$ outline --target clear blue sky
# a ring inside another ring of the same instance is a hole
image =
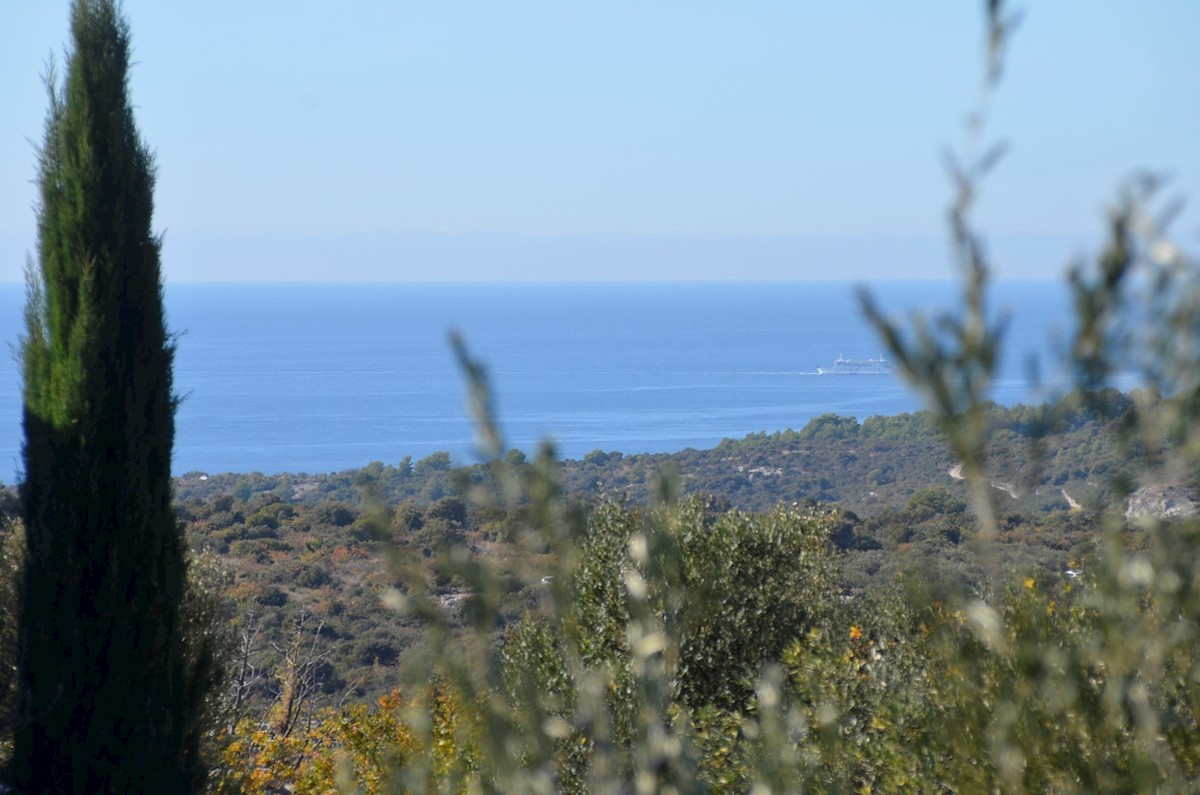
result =
[[[940,278],[948,275],[942,220],[950,191],[939,154],[962,141],[963,119],[976,100],[981,71],[981,3],[950,0],[919,2],[670,1],[446,2],[252,0],[177,3],[125,0],[138,62],[130,81],[143,135],[159,155],[156,225],[166,232],[165,268],[168,280],[354,280]],[[1174,173],[1173,191],[1200,202],[1200,1],[1030,0],[991,119],[991,131],[1013,143],[1011,155],[987,184],[978,220],[993,233],[1002,274],[1015,277],[1050,276],[1098,241],[1102,210],[1124,177],[1141,167]],[[50,52],[60,57],[67,30],[67,0],[3,0],[0,17],[0,281],[17,281],[33,243],[33,140],[40,137],[46,102],[38,77]],[[1179,220],[1176,236],[1194,249],[1200,216],[1194,209]]]

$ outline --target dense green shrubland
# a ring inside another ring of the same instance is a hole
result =
[[[203,483],[211,496],[186,496],[176,504],[194,550],[218,555],[232,575],[228,592],[238,604],[242,622],[253,621],[259,632],[254,658],[262,668],[274,668],[302,612],[321,625],[325,661],[318,695],[334,703],[344,691],[353,699],[381,696],[394,685],[397,672],[422,645],[419,625],[377,608],[378,593],[392,582],[379,556],[379,514],[364,501],[362,487],[341,485],[367,481],[361,471],[320,477],[213,476]],[[894,505],[880,500],[857,513],[830,506],[820,508],[834,549],[831,587],[838,594],[858,594],[884,588],[904,572],[921,571],[929,579],[969,588],[984,581],[984,563],[978,555],[967,490],[942,468],[931,468],[921,456],[898,457],[889,469],[895,481],[907,485],[893,493]],[[523,580],[518,568],[553,565],[553,558],[542,551],[523,551],[512,544],[506,528],[528,516],[529,501],[508,508],[472,504],[470,491],[486,474],[481,466],[452,472],[453,494],[433,501],[406,500],[386,505],[387,539],[420,557],[439,599],[454,600],[464,591],[461,579],[433,573],[439,558],[458,546],[494,561],[503,571],[505,599],[501,621],[506,625],[520,618],[542,593],[542,569]],[[1001,567],[1053,576],[1091,556],[1097,531],[1096,513],[1069,510],[1059,497],[1044,506],[995,494],[1007,507],[994,557]],[[907,434],[911,443],[935,451],[940,443],[926,419],[913,416],[869,419],[861,428],[888,435]],[[733,505],[737,495],[713,492],[686,499],[708,528]],[[572,505],[611,511],[621,496],[571,493],[564,485],[563,496]],[[266,676],[248,695],[248,702],[264,712],[277,693],[277,680]],[[842,449],[838,440],[810,442],[806,453],[813,458],[834,459]],[[794,441],[777,446],[753,436],[745,444],[759,450],[768,464]],[[994,411],[999,427],[1019,422],[1020,409]],[[1018,458],[1029,448],[1029,438],[1007,440]],[[1060,449],[1089,438],[1083,423]],[[370,467],[373,484],[386,484],[386,467]],[[647,502],[628,502],[630,514],[651,510]],[[817,511],[817,503],[804,494],[804,510]],[[258,488],[246,500],[239,496],[250,482]],[[527,472],[532,465],[518,462],[513,473]],[[1092,466],[1083,453],[1071,455]]]
[[[766,510],[779,503],[810,500],[835,503],[859,513],[875,513],[885,508],[903,508],[919,489],[942,487],[955,491],[964,489],[949,473],[956,463],[928,411],[909,414],[867,417],[861,422],[828,414],[814,419],[798,431],[753,434],[738,440],[728,439],[711,450],[687,450],[670,454],[592,453],[580,460],[560,461],[559,476],[563,491],[581,500],[615,496],[638,502],[650,500],[659,471],[677,471],[681,493],[716,497],[732,507],[753,511]],[[987,406],[987,454],[989,479],[1016,492],[1000,508],[1041,514],[1069,508],[1062,490],[1102,503],[1110,491],[1109,474],[1136,473],[1145,451],[1120,449],[1118,443],[1136,410],[1131,396],[1106,391],[1107,398],[1096,406],[1075,394],[1041,406]],[[361,469],[325,475],[261,474],[184,475],[176,481],[176,496],[185,504],[193,498],[235,497],[242,502],[274,496],[286,503],[311,505],[330,500],[357,506],[362,501],[364,484],[388,504],[409,503],[423,507],[446,497],[460,496],[488,482],[488,465],[428,469],[405,462],[392,466],[377,462]],[[518,467],[525,466],[523,454],[513,457]]]

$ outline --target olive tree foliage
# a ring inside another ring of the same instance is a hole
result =
[[[830,594],[826,517],[786,505],[764,515],[712,514],[699,502],[678,503],[664,477],[657,506],[635,509],[610,501],[586,513],[560,497],[550,449],[526,467],[506,464],[483,368],[455,341],[495,484],[472,499],[523,506],[508,532],[532,607],[525,618],[501,632],[506,578],[484,558],[457,544],[440,552],[436,566],[463,584],[469,597],[459,617],[427,584],[429,574],[418,557],[387,547],[398,582],[384,602],[426,622],[433,638],[423,671],[460,696],[468,717],[441,739],[465,752],[433,779],[431,761],[410,758],[396,780],[411,791],[526,792],[1191,792],[1200,772],[1200,519],[1129,516],[1122,497],[1141,484],[1200,482],[1200,286],[1194,264],[1163,236],[1164,219],[1152,214],[1155,180],[1137,179],[1110,213],[1105,246],[1094,264],[1077,264],[1069,276],[1078,323],[1063,359],[1081,403],[1111,401],[1110,376],[1135,370],[1147,385],[1121,405],[1128,458],[1144,464],[1140,476],[1114,484],[1118,498],[1103,511],[1094,551],[1078,572],[1058,578],[1002,570],[973,593],[935,592],[918,576],[899,581],[893,590],[845,601]],[[991,270],[983,237],[973,224],[971,208],[1004,148],[983,146],[987,98],[998,86],[1014,19],[1000,0],[987,2],[988,64],[983,103],[968,130],[981,155],[950,160],[955,194],[949,213],[950,235],[962,279],[961,306],[933,320],[893,323],[863,294],[863,305],[904,374],[927,400],[970,486],[977,551],[986,564],[1000,538],[986,473],[987,393],[1002,349],[1004,324],[989,305]],[[432,707],[417,704],[407,719],[420,744],[437,740]]]
[[[662,577],[658,592],[647,594],[656,612],[678,634],[678,657],[672,661],[673,697],[691,707],[710,705],[732,711],[744,708],[753,694],[754,683],[763,665],[779,659],[787,645],[814,625],[833,595],[833,560],[829,549],[831,521],[821,510],[782,506],[757,516],[734,511],[711,515],[702,500],[695,499],[646,511],[628,509],[610,501],[590,512],[586,536],[578,543],[578,565],[570,577],[570,605],[580,630],[579,643],[582,662],[627,665],[629,652],[625,629],[631,617],[628,596],[629,582],[649,581],[644,561],[639,560],[639,532],[663,534]]]
[[[686,651],[705,634],[688,623],[688,532],[607,506],[591,522],[555,511],[549,459],[527,473],[526,487],[543,498],[534,511],[572,576],[550,581],[548,617],[521,627],[504,649],[509,665],[488,692],[503,705],[518,744],[481,753],[480,760],[505,760],[549,788],[612,791],[996,791],[1001,792],[1194,791],[1200,765],[1200,518],[1130,515],[1125,497],[1142,485],[1200,485],[1200,269],[1165,233],[1171,212],[1155,212],[1160,182],[1141,175],[1131,180],[1108,214],[1103,246],[1093,262],[1078,262],[1067,275],[1075,309],[1075,331],[1062,355],[1077,405],[1112,401],[1111,376],[1137,372],[1144,386],[1122,402],[1125,453],[1141,470],[1112,484],[1116,498],[1102,512],[1094,550],[1078,572],[1055,579],[1001,571],[972,594],[932,593],[912,580],[870,603],[858,602],[793,631],[781,669],[769,666],[715,686]],[[988,392],[1004,342],[1004,320],[990,307],[991,264],[972,213],[985,178],[1005,149],[986,145],[987,102],[999,85],[1006,48],[1017,21],[1000,1],[987,3],[988,63],[983,100],[968,129],[973,155],[948,158],[955,194],[947,218],[963,287],[959,307],[934,319],[895,324],[864,294],[863,305],[905,375],[926,400],[970,484],[977,554],[987,563],[999,538],[985,453]],[[500,451],[478,365],[463,357],[487,439]],[[665,509],[716,545],[711,520],[679,506]],[[726,553],[729,571],[707,571],[717,592],[737,561]],[[730,708],[749,693],[742,713]]]
[[[506,532],[517,550],[515,572],[503,575],[492,562],[460,545],[441,551],[435,568],[464,584],[471,596],[458,616],[429,588],[430,575],[416,552],[388,545],[399,587],[385,596],[386,603],[424,621],[431,636],[428,662],[417,667],[423,677],[434,671],[441,684],[475,707],[455,741],[470,753],[442,779],[448,789],[503,792],[700,792],[721,775],[736,777],[738,786],[754,782],[752,773],[733,772],[756,745],[744,737],[781,733],[784,720],[773,721],[780,697],[761,699],[763,686],[778,694],[782,681],[780,662],[789,643],[815,625],[833,596],[832,519],[819,510],[784,506],[762,515],[712,512],[702,501],[676,502],[669,478],[663,479],[658,506],[634,509],[612,500],[585,511],[572,506],[559,495],[553,454],[545,448],[533,464],[515,468],[503,460],[504,446],[491,412],[484,369],[456,342],[468,380],[483,447],[492,462],[493,486],[470,495],[478,502],[522,505]],[[514,574],[530,596],[526,617],[498,636],[506,584]],[[402,773],[412,790],[421,792],[431,779],[417,758]],[[713,768],[707,748],[727,741],[739,746],[727,764]],[[420,708],[410,716],[417,737],[433,728]],[[772,732],[753,730],[765,719]]]
[[[626,778],[632,771],[642,714],[638,696],[639,648],[628,628],[649,620],[659,629],[652,642],[663,646],[656,654],[654,672],[664,678],[668,725],[690,743],[703,743],[705,732],[686,728],[693,715],[716,723],[727,716],[738,729],[765,668],[779,663],[788,645],[820,622],[833,597],[833,563],[829,540],[832,523],[822,512],[783,506],[758,516],[732,512],[711,516],[699,500],[634,511],[609,501],[589,514],[586,534],[579,542],[576,568],[558,574],[568,579],[567,600],[554,615],[532,615],[506,637],[501,656],[505,684],[512,703],[520,710],[544,711],[575,727],[557,762],[560,788],[584,793],[597,783],[590,778],[591,756],[599,742],[592,721],[579,721],[577,691],[582,683],[597,677],[605,683],[608,736],[601,739],[618,750],[616,768]],[[709,754],[698,747],[693,762],[702,768]],[[659,562],[651,563],[650,548]]]
[[[1067,274],[1076,323],[1062,363],[1078,402],[1097,404],[1112,400],[1111,378],[1134,372],[1143,384],[1124,413],[1123,451],[1141,470],[1110,485],[1116,497],[1102,512],[1102,532],[1080,578],[1047,583],[1018,574],[1016,585],[998,579],[982,590],[954,601],[929,651],[912,666],[942,683],[922,708],[953,719],[953,730],[935,735],[940,754],[926,776],[960,789],[1012,792],[1192,791],[1200,769],[1200,537],[1197,517],[1133,516],[1125,499],[1139,487],[1174,484],[1194,489],[1200,484],[1200,269],[1165,233],[1175,207],[1157,211],[1161,180],[1139,174],[1123,189],[1108,213],[1103,247],[1093,262],[1077,262]],[[989,309],[991,276],[983,234],[973,226],[971,211],[987,173],[1004,149],[994,145],[964,166],[950,159],[957,194],[948,216],[963,285],[961,307],[929,323],[918,317],[905,326],[885,318],[865,292],[862,304],[909,381],[926,399],[970,483],[981,553],[986,558],[998,538],[984,451],[987,391],[1003,340],[1003,324]],[[989,3],[990,59],[985,95],[996,89],[1014,19],[1000,2]],[[984,139],[983,110],[972,118],[970,133],[976,141]]]
[[[952,250],[962,283],[962,306],[931,321],[919,315],[913,317],[908,332],[884,316],[866,289],[860,290],[862,308],[899,364],[899,368],[925,400],[963,466],[962,472],[970,485],[983,534],[994,535],[996,523],[986,479],[982,452],[987,429],[986,400],[1004,333],[1004,319],[993,316],[988,299],[990,267],[984,242],[972,225],[972,214],[982,178],[1001,160],[1007,147],[1002,143],[990,144],[984,138],[990,99],[1002,76],[1005,50],[1020,18],[1008,14],[1000,0],[987,2],[987,69],[979,106],[969,119],[965,154],[948,153],[946,160],[955,193],[947,214]]]

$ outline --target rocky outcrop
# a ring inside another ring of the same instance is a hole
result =
[[[1178,486],[1147,486],[1138,489],[1128,497],[1125,515],[1127,520],[1179,519],[1195,516],[1200,512],[1200,506],[1195,495]]]

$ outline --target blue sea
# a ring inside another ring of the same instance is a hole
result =
[[[850,283],[774,283],[332,284],[170,284],[166,291],[169,326],[179,335],[174,382],[180,395],[173,472],[322,472],[449,451],[460,464],[476,460],[474,432],[466,412],[464,382],[447,339],[452,328],[462,332],[472,353],[486,364],[506,445],[532,451],[542,439],[553,439],[561,456],[577,458],[595,449],[636,453],[714,447],[722,438],[799,427],[828,411],[859,418],[917,410],[921,404],[897,376],[819,376],[816,370],[839,357],[869,358],[885,351],[863,318]],[[1052,360],[1052,340],[1066,332],[1067,302],[1062,286],[1041,282],[997,284],[995,307],[1011,312],[1008,343],[992,399],[1005,404],[1040,400],[1047,393],[1030,379],[1029,359]],[[15,354],[0,365],[0,480],[12,482],[20,473],[20,376]],[[890,314],[950,307],[955,288],[947,282],[895,282],[871,285],[878,300]],[[0,283],[0,338],[15,346],[21,329],[24,288]]]

